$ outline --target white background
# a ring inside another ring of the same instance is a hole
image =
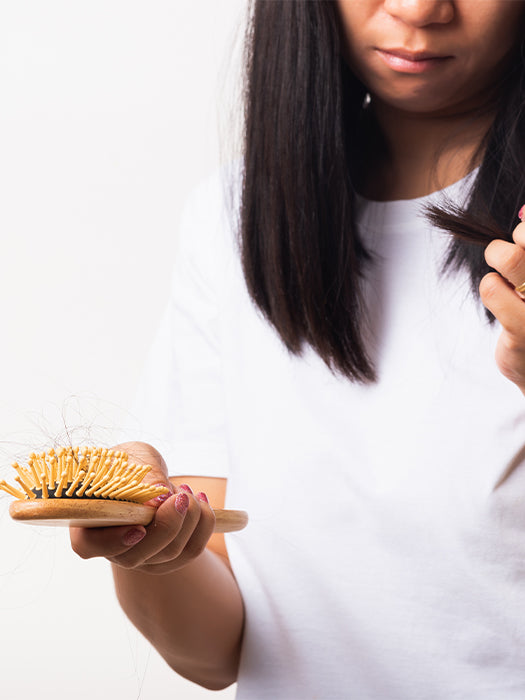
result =
[[[184,201],[190,189],[232,153],[235,94],[246,0],[7,0],[0,5],[0,360],[0,476],[12,481],[11,462],[72,435],[73,442],[90,440],[110,443],[131,402],[145,354],[165,302],[176,245],[177,226]],[[10,497],[0,494],[0,696],[4,699],[152,699],[233,698],[233,688],[218,694],[205,691],[175,676],[129,623],[115,601],[107,563],[101,560],[81,561],[70,551],[67,530],[14,524],[7,513]]]

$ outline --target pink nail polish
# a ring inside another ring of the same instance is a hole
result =
[[[173,493],[173,488],[171,483],[164,483],[161,482],[154,484],[154,486],[166,489],[170,489],[168,493],[164,493],[152,499],[152,503],[158,506],[167,500]]]
[[[197,494],[197,498],[202,501],[206,503],[209,503],[209,501],[205,493],[204,492],[200,492]]]
[[[176,495],[175,502],[175,508],[179,514],[184,515],[189,507],[189,497],[187,493],[183,492]]]
[[[181,489],[191,494],[193,494],[193,492],[190,486],[186,484],[180,484],[179,487],[179,489]]]
[[[171,494],[167,493],[169,494],[162,494],[154,498],[153,501],[156,505],[160,505],[166,501],[170,496]]]
[[[122,539],[123,544],[127,546],[131,546],[136,544],[144,538],[146,534],[146,530],[141,530],[137,528],[132,528],[125,533]]]
[[[522,221],[524,221],[525,219],[525,205],[523,205],[519,211],[518,216],[518,218]]]

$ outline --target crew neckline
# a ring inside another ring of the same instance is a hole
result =
[[[426,195],[412,199],[400,199],[383,201],[369,199],[356,192],[355,196],[356,208],[356,219],[359,225],[367,227],[371,226],[376,227],[379,223],[382,228],[389,228],[390,224],[396,227],[416,217],[425,217],[425,210],[429,205],[444,204],[448,201],[461,204],[466,200],[479,169],[476,168],[461,179],[440,190],[435,191]]]

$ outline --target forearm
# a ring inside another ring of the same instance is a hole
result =
[[[135,463],[151,465],[147,483],[165,485],[168,492],[149,504],[155,507],[153,519],[148,526],[134,525],[87,528],[70,527],[72,549],[83,558],[104,556],[112,563],[117,595],[122,607],[130,619],[165,659],[172,668],[184,677],[211,689],[223,688],[236,681],[244,619],[244,610],[240,592],[227,560],[227,555],[221,535],[215,534],[215,516],[207,497],[200,491],[195,495],[187,484],[173,485],[167,475],[166,464],[155,448],[144,443],[129,443],[116,447],[132,456]],[[222,479],[203,479],[198,480],[198,487],[208,489],[215,507],[223,507],[226,481]]]
[[[244,617],[242,598],[234,577],[225,561],[207,548],[199,557],[186,566],[169,574],[154,575],[113,565],[113,571],[118,599],[123,609],[133,623],[153,645],[173,669],[182,676],[211,689],[223,688],[236,681]]]

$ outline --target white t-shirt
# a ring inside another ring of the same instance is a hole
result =
[[[246,626],[237,698],[245,700],[524,700],[525,688],[525,397],[498,372],[493,356],[500,326],[489,324],[481,304],[472,297],[466,273],[443,275],[440,270],[450,237],[431,228],[420,212],[421,206],[440,199],[441,193],[419,200],[384,203],[360,202],[360,224],[364,241],[378,256],[367,287],[375,310],[370,317],[379,382],[365,387],[334,376],[311,350],[293,357],[251,303],[244,285],[232,223],[219,178],[200,186],[186,209],[170,304],[150,359],[139,403],[144,437],[164,452],[171,473],[228,476],[227,506],[247,509],[251,520],[244,532],[228,535],[228,550],[246,605]],[[467,180],[446,189],[451,198],[462,196]]]

